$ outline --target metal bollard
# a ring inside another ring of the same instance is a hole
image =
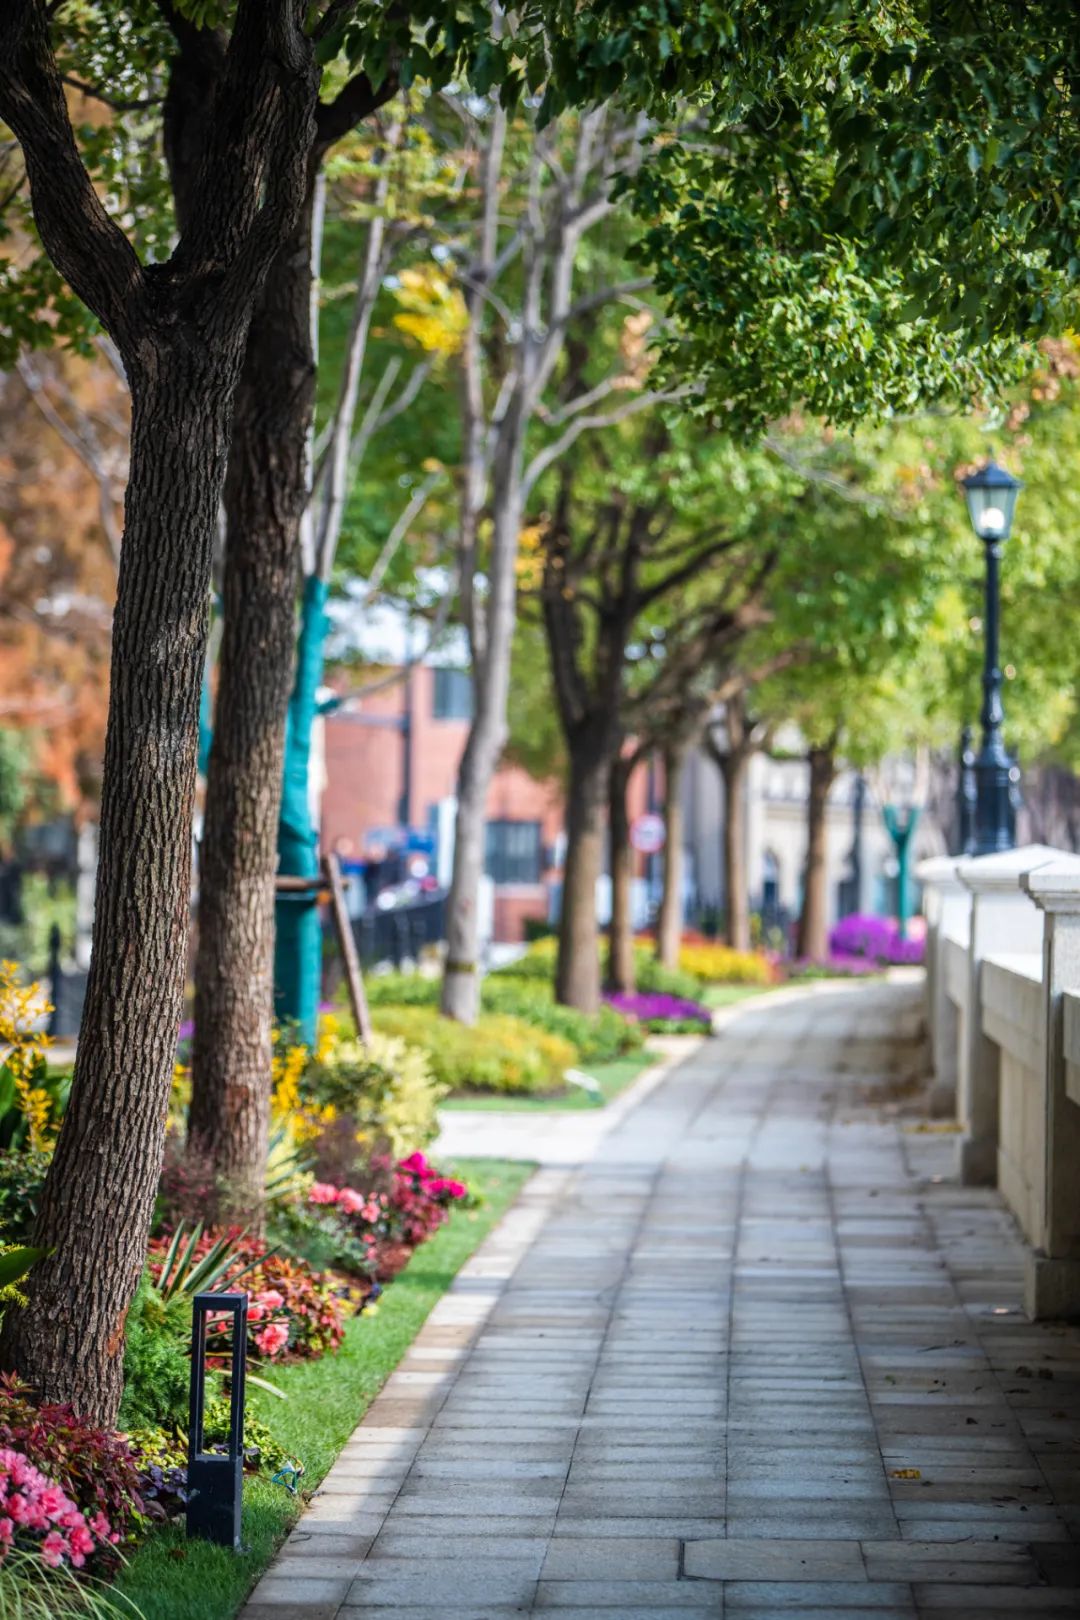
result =
[[[206,1293],[196,1294],[193,1305],[193,1324],[189,1427],[187,1533],[241,1551],[241,1514],[244,1456],[243,1433],[248,1299],[247,1293]],[[210,1315],[233,1315],[230,1417],[227,1455],[203,1450],[206,1373],[207,1322]]]

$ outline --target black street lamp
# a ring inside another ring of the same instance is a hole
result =
[[[977,537],[984,542],[986,561],[985,616],[985,650],[981,718],[982,742],[974,763],[976,790],[973,854],[982,855],[1013,848],[1015,840],[1012,800],[1017,768],[1005,749],[1002,733],[1004,715],[1001,696],[1002,674],[998,666],[1000,601],[999,567],[1003,544],[1009,535],[1021,482],[992,461],[963,480],[968,510]]]

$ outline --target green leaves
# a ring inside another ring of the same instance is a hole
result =
[[[25,1246],[7,1249],[0,1253],[0,1290],[10,1287],[23,1279],[37,1262],[46,1256],[50,1251],[43,1248]]]

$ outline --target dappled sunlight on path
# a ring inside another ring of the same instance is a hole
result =
[[[458,1281],[376,1403],[248,1609],[244,1620],[485,1619],[550,1611],[562,1620],[804,1616],[912,1620],[916,1617],[1075,1615],[1079,1608],[1080,1333],[1026,1323],[1019,1310],[1021,1248],[995,1194],[954,1184],[952,1137],[916,1129],[908,1079],[919,1068],[917,984],[813,988],[749,1005],[595,1139],[581,1168],[548,1168]]]

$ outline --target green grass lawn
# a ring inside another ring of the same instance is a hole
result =
[[[500,1219],[532,1172],[533,1165],[491,1160],[461,1160],[451,1169],[486,1198],[480,1209],[456,1212],[432,1240],[417,1251],[380,1300],[376,1314],[352,1319],[339,1353],[274,1370],[274,1381],[288,1394],[285,1403],[259,1390],[250,1390],[248,1408],[272,1427],[281,1444],[305,1465],[304,1490],[314,1490],[462,1265]],[[182,1523],[156,1532],[133,1556],[116,1584],[149,1620],[230,1620],[300,1514],[301,1501],[262,1478],[245,1481],[243,1521],[246,1550],[242,1555],[186,1538]]]
[[[712,1010],[717,1010],[750,998],[766,994],[778,987],[770,985],[717,984],[706,987],[700,998],[703,1005]]]
[[[579,1087],[570,1087],[565,1092],[542,1096],[486,1094],[453,1097],[440,1104],[440,1109],[512,1112],[563,1111],[591,1109],[601,1106]],[[600,1084],[604,1104],[610,1102],[632,1082],[644,1069],[657,1060],[657,1054],[639,1050],[603,1064],[580,1065]]]

